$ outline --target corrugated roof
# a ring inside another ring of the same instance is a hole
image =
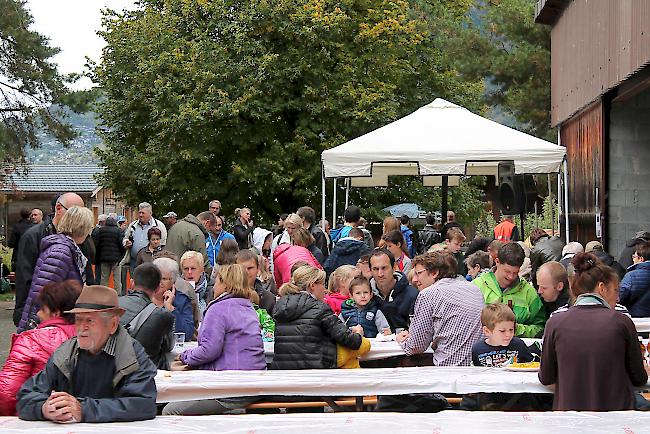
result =
[[[92,193],[98,186],[98,182],[93,178],[95,174],[102,173],[103,169],[97,166],[64,165],[32,165],[26,175],[15,173],[12,174],[5,179],[0,190],[5,193],[11,193],[16,191],[27,192],[49,192],[53,193],[62,192]]]

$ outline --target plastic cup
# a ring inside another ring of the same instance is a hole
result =
[[[185,333],[174,333],[175,339],[175,348],[181,351],[184,347],[185,337]]]

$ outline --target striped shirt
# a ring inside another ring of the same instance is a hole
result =
[[[407,355],[423,353],[430,345],[433,350],[433,363],[437,366],[470,366],[472,359],[472,345],[482,337],[480,314],[484,305],[484,300],[481,291],[474,285],[468,282],[462,276],[455,279],[447,278],[442,279],[420,292],[416,300],[414,310],[415,314],[410,326],[408,338],[400,344]]]

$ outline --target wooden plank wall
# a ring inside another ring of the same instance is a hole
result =
[[[606,179],[605,172],[605,144],[603,104],[599,101],[561,127],[561,144],[567,148],[569,200],[569,213],[570,241],[578,241],[584,243],[596,239],[595,221],[596,207],[596,188],[599,188],[599,203],[601,211],[606,209],[605,198]],[[603,231],[605,227],[605,216],[603,216]]]

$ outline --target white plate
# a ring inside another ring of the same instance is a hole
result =
[[[523,372],[534,372],[539,370],[539,367],[515,367],[508,366],[504,367],[505,370]]]

